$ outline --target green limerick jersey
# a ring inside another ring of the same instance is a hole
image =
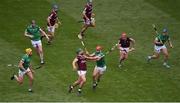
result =
[[[24,61],[23,66],[26,70],[27,69],[28,69],[30,65],[31,57],[26,54],[22,57],[21,61],[22,59],[23,63]]]
[[[98,67],[104,67],[105,65],[105,56],[104,58],[105,55],[101,52],[95,52],[95,56],[102,57],[100,60],[96,61],[97,68]]]
[[[27,27],[26,32],[31,35],[33,35],[33,36],[32,40],[35,41],[36,41],[40,40],[41,36],[40,31],[40,27],[36,25],[35,27],[31,27],[33,26],[31,25]]]
[[[158,34],[158,36],[156,37],[158,41],[164,43],[162,44],[163,46],[166,42],[166,41],[170,40],[170,39],[169,35]],[[160,46],[161,46],[161,45],[160,44]]]

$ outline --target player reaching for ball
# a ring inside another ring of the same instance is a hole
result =
[[[24,75],[27,75],[29,79],[29,87],[28,91],[31,92],[32,92],[33,80],[33,72],[32,67],[30,62],[31,60],[32,53],[32,49],[30,48],[28,48],[25,50],[26,54],[24,54],[24,55],[20,61],[19,64],[18,68],[19,66],[19,75],[18,76],[13,74],[13,76],[11,78],[12,81],[15,77],[15,80],[20,84],[24,83],[23,82]]]
[[[128,52],[134,50],[134,47],[133,49],[135,42],[135,40],[129,37],[128,37],[126,33],[122,33],[120,38],[118,42],[118,47],[120,51],[120,56],[119,67],[122,67],[122,62],[126,59],[128,58]]]
[[[92,0],[88,0],[87,4],[86,4],[82,14],[83,14],[83,17],[84,23],[80,32],[78,35],[78,38],[81,39],[83,38],[84,34],[84,33],[87,29],[89,27],[95,27],[95,17],[94,19],[95,15],[93,12],[92,14],[93,10]]]
[[[97,47],[96,45],[96,52],[93,53],[88,56],[94,57],[99,59],[96,60],[96,65],[93,72],[93,89],[95,89],[97,87],[98,83],[99,81],[100,83],[100,79],[106,70],[105,57],[104,53],[102,51],[102,47],[98,45]]]
[[[40,63],[43,64],[44,64],[43,50],[42,47],[41,36],[45,36],[49,42],[49,39],[46,33],[37,25],[36,24],[35,20],[32,20],[31,22],[31,26],[30,24],[25,31],[24,35],[32,40],[31,41],[31,42],[33,46],[36,50],[40,58]]]
[[[48,44],[52,44],[51,43],[54,37],[55,29],[58,28],[59,25],[61,25],[61,23],[59,19],[58,18],[58,13],[57,15],[58,11],[58,6],[57,5],[53,5],[52,11],[51,12],[47,19],[47,25],[48,35],[50,39],[50,42],[49,40]]]
[[[71,93],[73,89],[74,88],[78,85],[79,85],[78,94],[80,95],[82,91],[82,88],[86,81],[87,64],[86,66],[87,59],[88,60],[95,60],[99,58],[91,57],[87,56],[82,49],[78,49],[77,52],[77,56],[75,58],[72,63],[73,69],[74,70],[76,71],[77,70],[78,75],[78,79],[71,85],[70,86],[68,92]]]
[[[163,29],[163,30],[162,34],[157,34],[157,35],[154,41],[155,46],[154,47],[154,54],[152,56],[148,56],[148,62],[150,62],[150,60],[154,59],[158,59],[161,52],[164,54],[164,61],[163,66],[167,67],[165,68],[169,68],[171,67],[167,64],[168,58],[169,56],[168,51],[165,44],[168,40],[169,47],[170,46],[172,49],[173,47],[173,46],[171,42],[170,38],[168,34],[168,30],[167,29]]]

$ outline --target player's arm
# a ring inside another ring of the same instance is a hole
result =
[[[86,53],[87,56],[91,57],[95,56],[95,53],[90,53],[92,54],[87,53],[89,54]]]
[[[157,37],[156,37],[154,41],[154,44],[162,44],[162,41],[161,43]]]
[[[49,37],[48,36],[45,32],[45,30],[44,32],[41,28],[39,29],[43,37],[44,35],[47,39],[49,42]]]
[[[97,61],[98,59],[99,58],[95,56],[93,57],[88,56],[84,55],[87,60]]]
[[[173,47],[173,46],[170,38],[169,37],[168,42],[169,45],[172,49]]]
[[[156,24],[152,24],[154,30],[157,36],[159,34],[155,25]]]
[[[24,35],[24,36],[29,38],[33,38],[33,35],[28,35],[30,34],[26,31],[28,30],[25,30]]]
[[[98,61],[104,57],[106,55],[102,54],[104,55],[96,56],[96,61]]]
[[[120,49],[121,46],[120,41],[121,40],[118,40],[117,45],[117,49]]]
[[[76,64],[78,60],[79,59],[75,58],[72,63],[73,69],[73,70],[77,70],[77,68]]]
[[[95,56],[95,53],[93,53],[88,56],[92,56],[91,57]]]
[[[131,45],[132,43],[131,49],[134,49],[135,44],[135,40],[133,38],[129,38],[131,41]]]
[[[59,25],[63,25],[62,24],[59,18],[57,16],[56,23],[58,23]]]
[[[82,15],[88,20],[89,20],[89,19],[86,14],[86,7],[83,11]]]
[[[23,59],[19,62],[18,66],[22,71],[26,71],[26,70],[23,65],[24,61]]]

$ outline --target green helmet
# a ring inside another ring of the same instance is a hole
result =
[[[56,12],[59,8],[58,5],[53,5],[52,9],[53,8]]]
[[[77,55],[78,54],[83,51],[81,48],[78,48],[76,51]]]
[[[88,3],[92,3],[92,0],[87,0]]]

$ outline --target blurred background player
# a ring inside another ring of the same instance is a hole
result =
[[[96,14],[91,13],[93,12],[93,9],[92,0],[88,0],[86,5],[85,6],[85,7],[82,14],[83,14],[83,17],[84,23],[80,32],[78,35],[78,38],[81,39],[83,38],[84,34],[84,33],[87,29],[89,27],[95,27],[95,17],[94,19],[95,15]]]
[[[128,35],[126,33],[122,33],[120,38],[118,42],[118,47],[120,51],[120,56],[119,67],[123,66],[122,65],[122,62],[126,59],[128,58],[128,52],[134,50],[134,47],[133,49],[135,42],[135,40],[126,36]]]
[[[106,70],[105,57],[104,53],[102,51],[102,47],[98,45],[97,47],[96,45],[96,52],[95,52],[92,54],[89,55],[92,57],[98,58],[96,61],[96,65],[93,72],[93,89],[95,89],[100,81],[101,76],[103,75]]]
[[[24,83],[23,82],[24,75],[27,75],[29,79],[29,87],[28,91],[31,92],[32,92],[33,80],[33,72],[32,67],[30,63],[32,54],[32,49],[30,48],[28,48],[25,50],[26,54],[24,54],[24,55],[20,61],[18,66],[19,68],[19,75],[18,76],[13,74],[13,77],[12,75],[11,80],[13,80],[15,78],[16,81],[20,84]]]
[[[158,59],[161,52],[164,54],[164,61],[163,66],[167,67],[165,68],[170,68],[170,67],[167,63],[169,55],[168,56],[168,51],[165,44],[168,40],[169,47],[170,46],[172,49],[173,47],[173,46],[171,42],[170,38],[168,34],[168,30],[167,29],[163,29],[163,30],[162,34],[158,34],[155,39],[154,42],[155,46],[154,47],[154,54],[152,56],[148,56],[148,62],[150,62],[150,60],[154,59]]]
[[[89,57],[85,54],[83,50],[79,48],[77,51],[77,56],[75,58],[72,63],[73,69],[74,70],[76,71],[77,69],[78,76],[78,80],[77,80],[71,85],[70,85],[68,93],[69,92],[70,94],[73,89],[74,88],[78,85],[79,85],[78,94],[81,94],[83,85],[85,84],[86,80],[87,65],[86,64],[87,60],[94,60],[98,59],[94,57]]]
[[[61,23],[58,18],[58,13],[57,15],[58,11],[58,6],[57,5],[53,5],[53,6],[52,10],[47,19],[47,25],[48,35],[50,39],[50,42],[49,40],[48,44],[52,44],[51,43],[54,37],[55,29],[56,28],[58,28],[59,23],[61,26]]]
[[[41,36],[45,36],[49,42],[49,39],[46,33],[37,25],[36,24],[35,20],[32,20],[31,22],[31,26],[30,24],[25,31],[24,35],[32,40],[31,41],[31,42],[33,46],[36,50],[36,51],[38,54],[40,58],[40,63],[43,64],[44,64],[43,51],[42,47]]]

